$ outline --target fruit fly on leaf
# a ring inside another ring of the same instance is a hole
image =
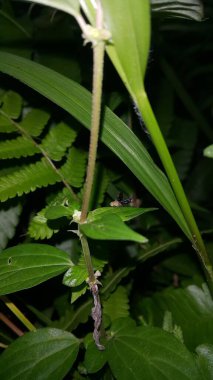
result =
[[[123,194],[124,193],[120,192],[117,198],[117,200],[111,202],[110,205],[110,206],[115,207],[130,206],[134,206],[133,202],[133,198],[129,197],[130,198],[123,198]]]

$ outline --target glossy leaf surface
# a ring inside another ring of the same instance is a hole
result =
[[[29,288],[41,283],[66,271],[70,267],[71,263],[67,254],[57,248],[43,244],[23,244],[4,250],[0,255],[0,295],[2,295]]]
[[[10,345],[0,357],[0,378],[3,380],[27,380],[31,379],[50,380],[62,380],[73,364],[76,358],[78,352],[79,342],[71,333],[62,330],[51,328],[44,328],[33,332],[27,333],[22,337],[19,338]]]

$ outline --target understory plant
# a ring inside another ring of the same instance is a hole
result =
[[[193,380],[212,379],[213,325],[212,219],[210,211],[211,204],[212,144],[213,133],[210,126],[212,93],[208,85],[210,70],[202,37],[213,27],[208,20],[204,21],[204,9],[211,17],[213,10],[210,2],[203,5],[200,1],[114,0],[37,0],[32,4],[27,0],[21,2],[4,0],[0,9],[2,42],[0,52],[1,85],[0,90],[0,221],[0,348],[0,380],[21,379],[133,379],[189,379]],[[212,50],[212,43],[206,36],[206,49]],[[203,52],[203,61],[195,60]]]

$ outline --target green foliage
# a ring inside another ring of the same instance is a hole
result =
[[[129,302],[128,298],[127,291],[124,287],[120,286],[115,290],[117,291],[113,292],[107,300],[103,302],[103,313],[104,317],[108,317],[111,321],[113,321],[119,318],[125,318],[129,316]]]
[[[2,252],[0,258],[0,294],[2,295],[14,292],[20,290],[32,287],[63,272],[70,267],[71,263],[66,253],[54,247],[48,245],[30,244],[25,244],[12,247],[7,249]]]
[[[206,0],[204,10],[200,1],[138,1],[104,0],[105,26],[111,28],[112,36],[106,49],[131,95],[131,99],[115,73],[112,65],[105,64],[105,75],[100,140],[88,217],[85,223],[79,223],[84,187],[89,140],[88,131],[91,120],[91,95],[86,89],[91,89],[91,50],[82,46],[81,32],[75,21],[61,9],[82,21],[85,14],[93,26],[95,21],[94,2],[90,0],[72,1],[36,1],[37,5],[31,9],[28,0],[25,4],[7,0],[2,2],[0,12],[0,66],[1,74],[0,97],[0,198],[2,202],[0,217],[0,307],[1,330],[0,335],[0,379],[39,379],[44,380],[82,379],[209,380],[213,378],[212,353],[213,302],[200,263],[193,254],[193,250],[173,221],[179,225],[187,237],[191,236],[175,195],[165,175],[158,166],[159,162],[152,145],[153,137],[146,133],[146,114],[139,115],[136,98],[144,95],[144,80],[151,104],[187,194],[206,243],[208,254],[212,259],[212,164],[210,159],[212,138],[211,122],[212,104],[211,68],[208,59],[213,47],[211,39],[213,9],[210,0]],[[95,283],[91,283],[79,242],[80,233],[87,235],[93,270],[98,281],[103,316],[100,341],[106,348],[100,352],[94,342],[92,314],[98,314]],[[139,207],[122,206],[109,208],[110,203],[121,197],[132,198]],[[17,318],[22,310],[29,322],[17,325]],[[36,331],[27,334],[31,318]],[[152,32],[152,50],[148,45]],[[55,10],[38,4],[55,6]],[[16,331],[25,336],[16,338]],[[136,113],[132,111],[132,99]],[[152,9],[152,23],[149,16]]]
[[[30,378],[35,378],[52,379],[59,380],[63,378],[75,361],[78,352],[79,344],[78,339],[69,333],[61,330],[50,328],[45,328],[26,334],[13,343],[4,353],[0,358],[0,373],[1,379],[8,380],[13,378],[26,380]]]
[[[179,341],[170,334],[160,329],[152,327],[135,327],[126,324],[126,321],[116,320],[111,331],[112,336],[107,346],[107,355],[110,367],[115,377],[123,380],[131,378],[138,379],[142,378],[151,379],[186,379],[201,380],[202,376],[197,367],[193,356]]]
[[[20,203],[16,204],[14,204],[1,207],[0,214],[0,250],[4,249],[6,246],[9,240],[14,236],[16,229],[17,225],[19,224],[19,220],[20,214],[22,210]]]

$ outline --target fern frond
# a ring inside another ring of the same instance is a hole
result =
[[[123,287],[119,286],[114,293],[112,293],[110,297],[105,301],[103,301],[103,314],[108,317],[112,321],[119,318],[124,318],[129,316],[129,302],[127,294],[127,290]]]
[[[41,143],[41,148],[46,151],[48,155],[52,160],[59,161],[61,160],[65,153],[67,148],[71,146],[74,141],[76,137],[77,133],[74,129],[72,129],[66,124],[62,122],[61,122],[50,130],[46,137],[43,140],[42,145]]]
[[[0,133],[9,133],[16,132],[17,130],[13,124],[12,121],[10,121],[7,117],[2,114],[1,113],[1,108],[0,110]]]
[[[19,220],[19,216],[21,212],[22,209],[20,204],[16,204],[15,206],[14,204],[9,207],[5,208],[1,207],[0,214],[0,250],[4,249],[6,246],[9,240],[13,237],[15,233],[15,229],[18,224]]]
[[[45,111],[38,109],[33,109],[27,113],[23,120],[19,123],[22,128],[30,135],[34,137],[38,137],[41,133],[46,125],[50,118],[50,114]]]
[[[30,222],[28,229],[28,233],[30,237],[36,239],[34,240],[43,239],[49,239],[51,238],[53,234],[58,232],[58,230],[50,228],[47,223],[48,221],[46,217],[45,218],[45,214],[47,207],[45,207],[45,208],[38,212],[36,216],[34,216],[32,220]]]
[[[15,139],[9,140],[3,141],[5,142],[0,142],[0,159],[7,159],[24,157],[31,156],[35,154],[40,152],[38,148],[29,140],[22,136]]]
[[[46,187],[46,186],[54,184],[60,180],[59,176],[42,158],[42,160],[33,164],[24,167],[13,174],[7,176],[0,179],[0,200],[5,202],[8,198],[12,198],[17,195],[20,196],[24,193],[28,193],[36,190],[36,188]]]
[[[15,119],[19,118],[20,115],[22,110],[22,100],[21,96],[17,93],[13,91],[7,91],[4,95],[2,99],[3,104],[2,108],[1,108],[4,113],[8,115],[11,119]]]
[[[60,171],[68,183],[72,186],[77,188],[81,187],[84,179],[86,167],[86,159],[87,155],[85,151],[79,150],[74,147],[72,147],[69,152],[67,160],[60,170]]]

